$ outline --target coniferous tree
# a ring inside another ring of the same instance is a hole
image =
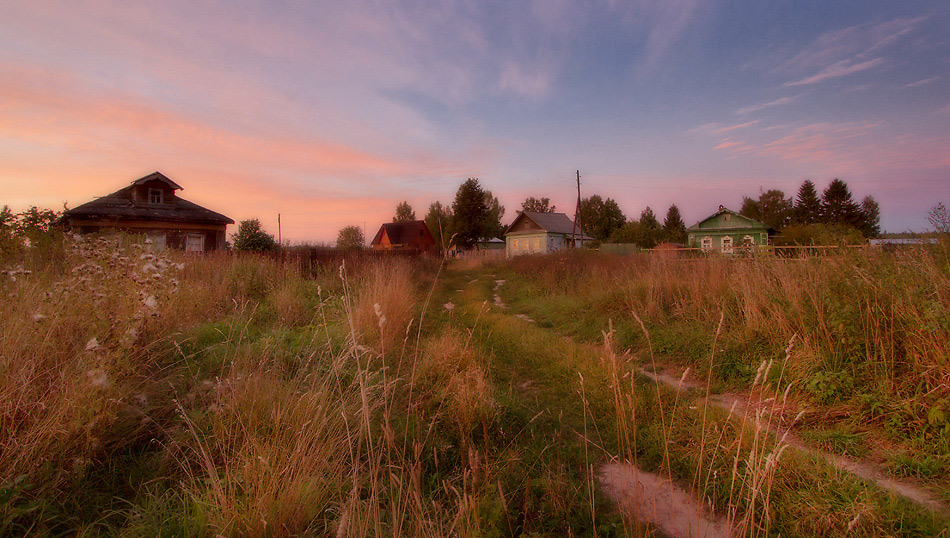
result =
[[[460,185],[452,206],[452,229],[455,236],[454,242],[460,246],[469,248],[485,237],[488,232],[489,208],[486,199],[486,192],[482,188],[477,178],[469,178]]]
[[[879,205],[873,197],[869,195],[862,200],[861,207],[861,218],[862,222],[861,231],[864,236],[870,238],[878,237],[881,233],[880,226],[880,209]]]
[[[845,182],[837,178],[831,182],[822,195],[822,222],[829,224],[840,224],[860,228],[862,219],[860,207],[853,199],[849,188]]]
[[[814,184],[811,180],[805,180],[800,187],[795,202],[793,214],[793,221],[799,224],[813,224],[821,222],[821,212],[822,206]]]
[[[663,224],[664,234],[667,241],[675,243],[686,243],[687,237],[686,228],[679,211],[678,207],[674,204],[669,208]]]

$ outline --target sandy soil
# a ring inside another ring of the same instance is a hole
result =
[[[638,521],[651,523],[664,533],[674,538],[725,538],[731,536],[726,520],[713,514],[687,491],[676,486],[671,481],[660,476],[640,470],[628,463],[614,463],[601,466],[598,477],[605,493],[612,498]]]

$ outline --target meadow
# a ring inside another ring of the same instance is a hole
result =
[[[19,536],[675,536],[643,502],[631,508],[609,490],[609,465],[633,466],[662,478],[662,489],[691,496],[736,536],[946,536],[950,400],[948,260],[944,251],[864,252],[795,260],[770,258],[674,260],[647,256],[624,258],[578,253],[491,263],[355,257],[307,271],[258,256],[187,256],[123,238],[67,238],[3,261],[0,283],[0,535]],[[875,465],[896,480],[907,480],[933,494],[937,507],[929,507],[839,468],[789,440],[788,431],[811,447]]]

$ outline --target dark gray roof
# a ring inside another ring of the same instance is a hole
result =
[[[381,241],[384,230],[392,245],[405,245],[417,242],[420,235],[420,231],[424,230],[429,233],[424,237],[427,239],[432,238],[432,235],[423,219],[413,221],[405,221],[394,223],[384,223],[379,230],[371,243],[373,245],[377,244]],[[434,244],[434,237],[431,243]]]
[[[156,171],[137,180],[132,183],[132,185],[142,185],[149,181],[156,180],[161,181],[165,183],[170,186],[174,190],[182,190],[182,187],[161,173]]]
[[[150,176],[146,176],[129,186],[107,195],[65,211],[58,221],[63,222],[72,218],[84,218],[95,220],[139,219],[156,221],[185,222],[212,224],[234,224],[233,219],[176,196],[168,203],[160,205],[144,204],[137,204],[133,201],[132,190],[144,180],[162,179]],[[180,189],[174,182],[165,178],[166,182]]]
[[[579,229],[575,229],[574,223],[565,213],[536,212],[521,211],[512,223],[512,227],[521,216],[531,220],[544,230],[550,233],[567,234],[571,234],[576,231],[579,235],[583,232]],[[583,239],[592,239],[585,235]]]

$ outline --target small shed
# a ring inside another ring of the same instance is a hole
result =
[[[594,240],[583,234],[582,230],[575,228],[574,222],[564,213],[555,213],[520,211],[505,233],[507,257],[528,254],[539,254],[556,252],[570,246],[575,232],[578,246]]]
[[[82,234],[115,231],[145,234],[157,248],[172,248],[193,252],[211,251],[226,248],[226,226],[235,222],[230,218],[179,197],[176,192],[183,188],[158,171],[131,182],[129,186],[107,195],[65,211],[57,222],[66,229]]]
[[[372,241],[371,246],[374,250],[387,250],[406,251],[420,253],[428,253],[436,250],[436,241],[423,220],[416,220],[391,223],[386,223],[382,225]]]
[[[689,245],[694,248],[700,248],[705,251],[713,251],[725,254],[734,254],[737,248],[748,249],[764,246],[768,244],[769,229],[762,223],[728,209],[723,206],[719,206],[719,210],[715,213],[687,229]]]

